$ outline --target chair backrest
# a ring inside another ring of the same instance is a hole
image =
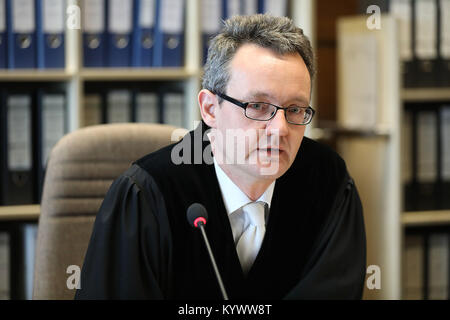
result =
[[[46,173],[42,197],[35,259],[33,299],[73,299],[76,290],[67,288],[67,280],[72,275],[68,272],[68,266],[77,266],[81,268],[90,238],[94,220],[104,197],[114,179],[126,170],[134,160],[171,143],[171,135],[175,127],[159,124],[146,124],[129,123],[125,124],[110,124],[87,127],[71,133],[62,138],[52,150]]]

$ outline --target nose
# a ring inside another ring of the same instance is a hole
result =
[[[283,110],[279,109],[271,120],[269,120],[266,128],[267,132],[267,135],[272,135],[271,131],[274,130],[278,130],[278,135],[281,136],[286,136],[288,133],[288,123],[285,116],[285,110]]]

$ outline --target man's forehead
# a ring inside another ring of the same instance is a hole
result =
[[[232,86],[234,91],[238,90],[242,93],[239,98],[253,100],[254,98],[267,99],[274,102],[283,103],[289,103],[293,100],[307,104],[309,103],[310,79],[308,70],[302,58],[299,53],[282,55],[275,53],[272,49],[264,48],[254,44],[244,44],[238,49],[229,66],[229,79],[227,87],[231,89]]]
[[[254,90],[248,90],[244,97],[245,98],[259,98],[271,100],[279,100],[279,96],[276,94],[267,91],[263,91],[258,89]],[[302,102],[308,102],[308,97],[304,96],[301,92],[297,92],[297,93],[289,97],[290,100],[298,100]]]

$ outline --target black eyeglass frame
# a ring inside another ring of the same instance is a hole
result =
[[[281,109],[282,110],[286,110],[290,108],[291,107],[282,107],[266,102],[242,102],[235,99],[225,94],[212,91],[213,93],[227,101],[232,103],[244,109],[245,110],[244,115],[248,118],[252,120],[259,121],[268,121],[275,117],[276,113]],[[270,105],[276,108],[276,110],[270,118],[265,120],[251,118],[251,117],[247,116],[246,111],[248,105],[250,104],[254,104],[255,103],[262,103]],[[288,120],[286,112],[284,113],[286,121],[291,124],[296,125],[306,125],[310,124],[315,114],[315,110],[310,106],[306,107],[297,107],[302,109],[311,110],[311,113],[312,112],[310,120],[306,123],[300,124],[291,122]]]

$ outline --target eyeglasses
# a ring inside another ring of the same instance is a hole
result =
[[[218,96],[244,109],[245,111],[245,116],[250,119],[260,121],[268,121],[272,119],[280,109],[285,111],[285,117],[287,122],[291,124],[298,125],[306,125],[310,123],[316,111],[311,106],[305,107],[296,106],[284,107],[280,107],[276,105],[270,103],[262,102],[241,102],[227,95],[220,93],[214,93]]]

